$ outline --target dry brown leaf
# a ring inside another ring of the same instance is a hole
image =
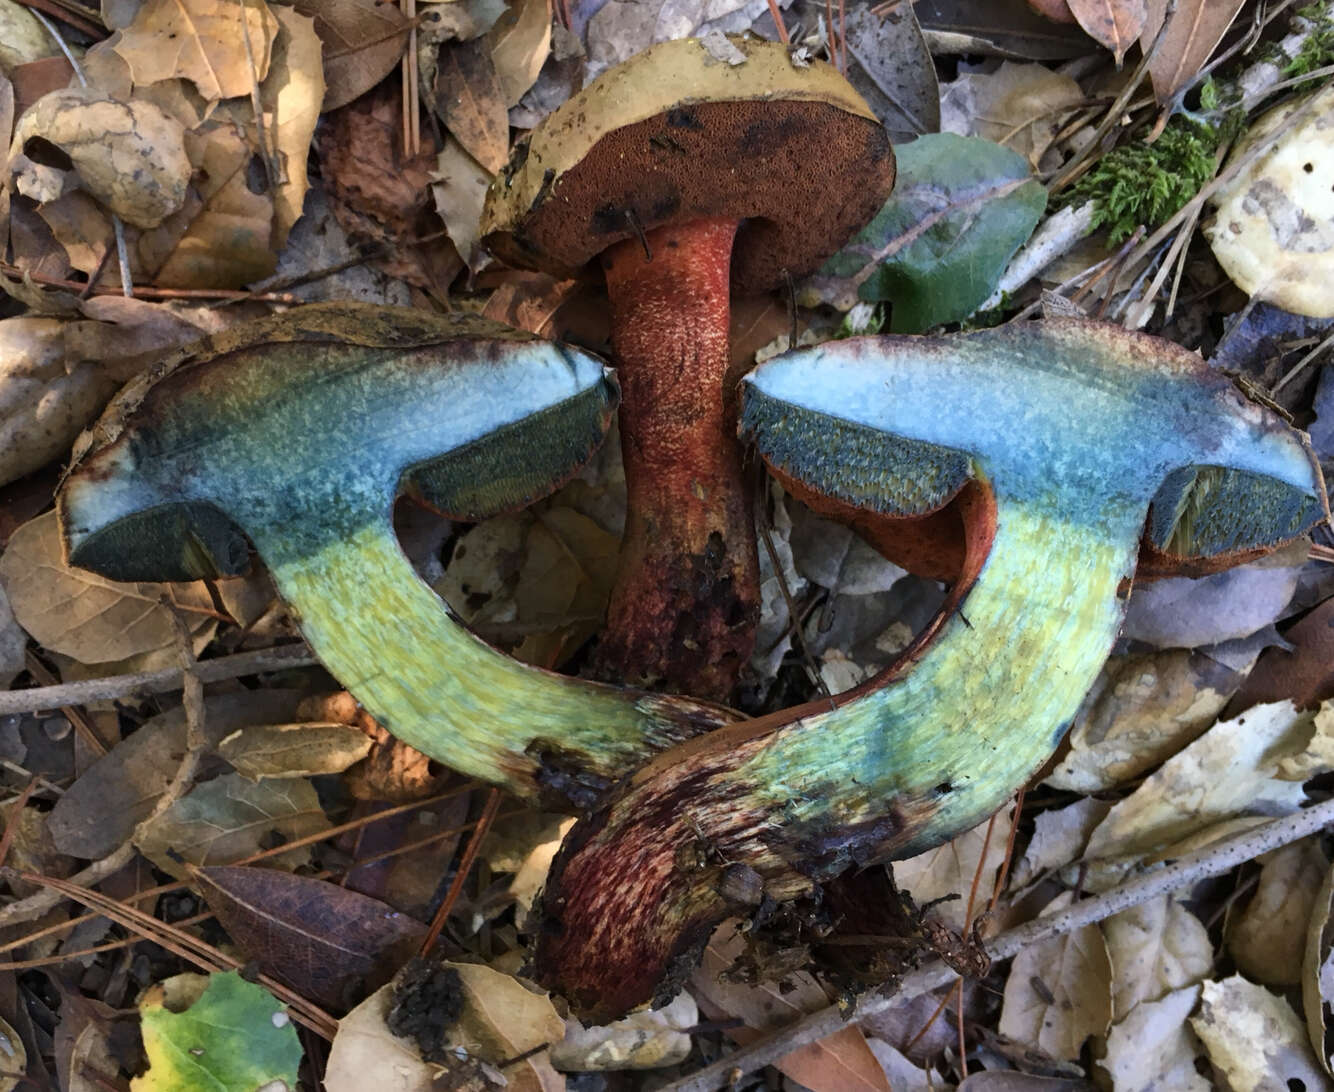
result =
[[[1195,78],[1237,16],[1245,0],[1177,0],[1174,13],[1150,65],[1150,74],[1156,98],[1160,104],[1167,104],[1179,90]],[[1141,48],[1148,51],[1162,25],[1167,9],[1167,0],[1147,0],[1147,17],[1140,39]]]
[[[101,272],[103,277],[119,277],[117,265],[106,261],[108,253],[115,245],[112,222],[106,210],[85,191],[73,190],[41,204],[36,211],[49,227],[53,236],[64,249],[71,266],[91,277]]]
[[[292,5],[297,12],[314,18],[314,28],[323,44],[323,60],[326,85],[321,111],[329,111],[350,102],[380,82],[398,63],[407,45],[410,22],[397,5],[366,0],[300,0]]]
[[[513,107],[535,82],[550,51],[552,35],[552,0],[514,0],[488,33],[487,38],[494,67],[500,84],[502,99],[507,107]]]
[[[27,636],[18,624],[9,605],[7,595],[0,583],[0,688],[8,688],[13,679],[25,669],[25,655]]]
[[[1016,889],[1026,886],[1047,871],[1059,868],[1079,858],[1093,829],[1104,819],[1111,806],[1110,802],[1087,797],[1063,808],[1040,812],[1034,819],[1034,833],[1021,859],[1013,870],[1011,886]]]
[[[564,1023],[546,994],[533,992],[514,978],[484,965],[467,963],[445,963],[460,976],[465,1005],[449,1035],[450,1044],[464,1048],[469,1054],[493,1065],[508,1061],[537,1047],[560,1040],[564,1033]],[[564,1078],[555,1071],[543,1051],[506,1068],[507,1088],[515,1092],[558,1092],[565,1087]]]
[[[1334,953],[1331,911],[1331,898],[1334,893],[1334,870],[1327,870],[1315,896],[1311,918],[1307,930],[1302,972],[1302,996],[1310,1042],[1321,1063],[1328,1072],[1334,1075],[1334,1055],[1330,1054],[1334,1043],[1329,1034],[1331,1019],[1334,1015]]]
[[[28,8],[12,0],[0,0],[0,70],[7,76],[16,66],[59,54],[59,47]]]
[[[1076,22],[1075,16],[1071,10],[1068,0],[1027,0],[1028,7],[1049,19],[1059,23],[1072,24]]]
[[[119,102],[92,88],[70,87],[46,95],[20,118],[10,150],[11,163],[20,155],[27,141],[40,136],[69,155],[79,184],[130,225],[150,229],[183,206],[191,171],[182,125],[155,106],[143,101]]]
[[[276,264],[273,236],[274,204],[269,194],[253,190],[248,180],[254,157],[250,144],[229,124],[210,124],[187,135],[187,141],[202,178],[192,187],[186,206],[155,231],[143,233],[138,244],[138,254],[157,285],[175,288],[238,288],[270,274]]]
[[[1125,53],[1141,34],[1148,16],[1146,0],[1068,0],[1070,10],[1083,30],[1113,53],[1117,66],[1121,64]]]
[[[312,19],[281,5],[273,11],[281,27],[274,41],[270,70],[259,90],[264,125],[262,139],[249,101],[224,104],[214,117],[229,118],[246,133],[252,148],[261,150],[262,157],[273,164],[278,177],[269,180],[274,208],[273,249],[282,249],[293,224],[300,217],[308,188],[307,163],[313,134],[320,114],[325,85],[321,56],[322,46]]]
[[[1265,650],[1228,709],[1228,714],[1236,714],[1256,704],[1290,699],[1300,708],[1307,708],[1334,696],[1334,597],[1324,601],[1282,634],[1292,649],[1274,647]]]
[[[261,0],[146,0],[114,48],[129,66],[135,83],[141,85],[178,77],[191,80],[205,99],[210,101],[248,95],[268,73],[272,47],[279,25],[271,9]]]
[[[1213,947],[1207,931],[1197,917],[1182,904],[1168,895],[1111,916],[1102,925],[1113,974],[1113,1017],[1123,1021],[1137,1005],[1159,1000],[1173,991],[1202,981],[1210,972],[1213,962]]]
[[[269,780],[253,782],[233,772],[203,783],[136,830],[135,846],[159,868],[179,879],[188,879],[188,865],[218,865],[234,863],[272,845],[275,836],[286,842],[320,833],[330,827],[313,787],[306,779]],[[293,870],[310,860],[310,849],[307,845],[265,858],[266,866]]]
[[[941,89],[941,130],[967,136],[978,136],[1012,148],[1026,157],[1035,168],[1075,109],[1085,102],[1085,95],[1073,78],[1037,63],[1023,64],[1005,61],[993,72],[965,73]]]
[[[187,611],[212,611],[211,601],[204,583],[117,583],[65,565],[55,514],[49,513],[27,523],[14,534],[0,560],[0,578],[5,584],[14,614],[24,628],[44,647],[89,664],[119,660],[135,654],[175,646],[176,633],[172,616],[173,605]]]
[[[1089,925],[1068,934],[1031,945],[1014,957],[1006,983],[999,1027],[1001,1034],[1060,1059],[1077,1060],[1085,1040],[1091,1035],[1105,1035],[1112,1016],[1111,966],[1103,936],[1097,925]],[[1067,892],[1048,905],[1044,914],[1064,908],[1071,900]]]
[[[1296,985],[1301,982],[1307,927],[1312,918],[1317,893],[1329,869],[1329,863],[1315,838],[1307,838],[1265,855],[1256,891],[1239,914],[1229,920],[1225,935],[1228,950],[1242,973],[1263,984],[1276,987]]]
[[[487,170],[496,173],[507,163],[509,150],[509,127],[507,106],[501,82],[484,39],[445,43],[440,52],[434,88],[434,104],[437,113],[465,150]]]
[[[253,780],[298,777],[340,773],[369,754],[373,741],[358,728],[341,723],[296,723],[286,724],[257,725],[240,729],[223,739],[218,746],[218,753],[242,775]]]

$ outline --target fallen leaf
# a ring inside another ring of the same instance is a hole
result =
[[[715,22],[746,7],[746,0],[607,0],[588,20],[586,38],[588,60],[584,74],[585,85],[606,69],[627,59],[654,43],[692,36],[707,22]],[[738,30],[748,26],[751,20],[747,20]]]
[[[967,929],[968,896],[976,875],[980,875],[978,890],[989,898],[996,870],[1005,858],[1011,820],[1009,809],[998,813],[993,824],[989,819],[936,848],[911,858],[892,863],[895,883],[910,893],[917,904],[921,905],[953,895],[958,897],[933,907],[929,914],[959,933]],[[984,903],[972,907],[974,918],[986,907]]]
[[[271,50],[280,25],[268,5],[260,0],[145,0],[113,49],[130,67],[134,83],[143,85],[178,77],[192,81],[205,99],[210,101],[248,95],[268,73]]]
[[[983,138],[1017,151],[1035,168],[1073,112],[1085,102],[1085,95],[1073,78],[1036,63],[1021,64],[1005,61],[993,72],[964,72],[941,90],[941,127],[943,131]]]
[[[509,885],[509,891],[520,911],[520,920],[524,920],[531,911],[545,883],[552,862],[565,836],[574,824],[574,818],[569,818],[560,823],[555,837],[536,844],[515,871]]]
[[[487,42],[505,106],[513,108],[536,81],[550,51],[552,36],[552,0],[514,0],[487,34]]]
[[[938,1092],[944,1087],[933,1072],[921,1068],[915,1065],[894,1047],[880,1039],[869,1037],[866,1042],[884,1071],[894,1092]]]
[[[198,998],[179,1012],[168,1007],[167,982],[149,987],[139,1004],[142,1036],[150,1069],[130,1082],[131,1092],[183,1092],[194,1089],[261,1090],[295,1089],[302,1052],[295,1028],[282,1005],[264,988],[241,978],[236,972],[212,973]]]
[[[479,40],[446,43],[439,56],[434,88],[434,103],[436,112],[462,147],[487,170],[494,174],[507,164],[509,150],[509,127],[506,98],[485,41]]]
[[[59,850],[72,856],[90,859],[102,859],[131,836],[139,822],[146,818],[177,772],[186,747],[186,717],[182,706],[151,718],[85,770],[56,802],[48,817],[48,826]],[[204,708],[204,732],[211,745],[239,727],[268,720],[282,720],[293,716],[300,695],[294,690],[260,689],[208,696]]]
[[[856,596],[888,591],[906,574],[906,570],[888,561],[850,528],[819,516],[803,505],[794,505],[791,512],[790,542],[796,570],[802,577],[826,589],[831,593]]]
[[[1314,899],[1313,909],[1307,930],[1302,972],[1302,993],[1308,1034],[1315,1053],[1326,1070],[1334,1074],[1334,1043],[1331,1039],[1330,1027],[1334,1016],[1334,921],[1331,899],[1334,894],[1334,870],[1327,870]]]
[[[1013,958],[1006,982],[998,1031],[1003,1035],[1060,1059],[1078,1059],[1084,1041],[1091,1035],[1105,1035],[1112,1016],[1111,967],[1103,935],[1095,924],[1026,947]],[[1048,905],[1044,914],[1065,908],[1072,898],[1066,892]]]
[[[120,275],[115,263],[106,269],[108,253],[115,244],[110,214],[87,192],[75,189],[43,202],[36,210],[66,253],[71,266],[92,278],[100,273],[102,280]]]
[[[1285,103],[1258,118],[1232,150],[1229,165],[1252,153],[1261,142],[1274,140],[1272,147],[1215,192],[1211,200],[1217,212],[1202,230],[1225,273],[1247,294],[1292,312],[1315,317],[1334,316],[1334,299],[1330,295],[1329,263],[1334,239],[1334,195],[1325,180],[1334,168],[1334,148],[1329,129],[1334,113],[1334,86],[1324,85],[1317,90]],[[1294,125],[1291,115],[1304,110],[1304,119]]]
[[[3,0],[0,4],[0,68],[6,76],[17,66],[44,58],[59,55],[59,47],[31,11],[13,0]]]
[[[564,1039],[552,1045],[550,1055],[552,1064],[561,1071],[596,1071],[653,1069],[675,1065],[685,1060],[693,1047],[688,1031],[700,1022],[698,1008],[689,994],[683,992],[665,1006],[633,1014],[606,1026],[585,1027],[576,1019],[567,1019]]]
[[[1127,50],[1141,34],[1148,17],[1146,0],[1068,0],[1070,9],[1076,20],[1086,33],[1113,53],[1116,65],[1120,66]]]
[[[1069,23],[1053,23],[1036,12],[1026,0],[919,0],[914,6],[920,24],[935,40],[935,48],[940,51],[981,54],[1031,60],[1062,60],[1089,53],[1089,39],[1070,16]]]
[[[799,298],[803,304],[831,303],[845,311],[857,301],[892,300],[891,327],[896,332],[919,332],[935,324],[963,319],[991,294],[1008,260],[1031,233],[1046,203],[1046,191],[1033,177],[1023,156],[987,141],[944,133],[927,135],[897,149],[898,179],[893,195],[870,222],[801,287]]]
[[[1225,932],[1227,948],[1241,973],[1262,984],[1277,987],[1301,984],[1308,923],[1312,921],[1317,893],[1330,866],[1316,839],[1307,838],[1264,855],[1258,885],[1240,913],[1229,918]]]
[[[130,225],[151,229],[183,206],[192,169],[185,150],[183,126],[155,106],[142,100],[118,101],[93,88],[69,87],[45,95],[19,119],[10,151],[11,164],[29,141],[38,137],[55,145],[68,155],[80,185]]]
[[[1307,708],[1334,696],[1334,598],[1324,601],[1304,617],[1282,633],[1290,648],[1273,647],[1265,650],[1228,708],[1229,713],[1237,713],[1256,704],[1290,699],[1298,708]]]
[[[8,688],[14,678],[25,669],[25,653],[27,642],[27,635],[18,624],[9,605],[8,596],[0,584],[0,688]]]
[[[13,612],[23,628],[48,650],[60,652],[84,663],[115,661],[144,652],[175,646],[176,636],[173,609],[212,611],[211,601],[203,581],[185,584],[114,582],[65,564],[54,512],[35,518],[15,532],[0,560],[0,578],[5,585]],[[200,614],[194,623],[211,621]]]
[[[1110,810],[1111,802],[1085,797],[1063,808],[1046,810],[1037,814],[1034,820],[1034,831],[1023,856],[1013,870],[1011,885],[1016,889],[1027,886],[1046,872],[1061,867],[1078,859],[1082,854],[1092,831]]]
[[[440,1069],[422,1060],[414,1044],[390,1031],[384,1022],[393,1004],[393,984],[380,988],[340,1021],[329,1054],[323,1077],[325,1092],[366,1092],[367,1074],[378,1074],[385,1092],[440,1092],[436,1080]]]
[[[367,755],[373,741],[358,728],[339,723],[296,723],[292,724],[267,724],[241,728],[221,740],[216,750],[241,774],[251,779],[298,777],[340,773]]]
[[[349,989],[378,989],[427,933],[422,923],[397,912],[384,903],[329,882],[267,868],[226,866],[201,868],[193,874],[209,907],[247,958],[257,961],[261,969],[327,1008],[346,1009]]]
[[[480,248],[480,220],[486,193],[493,176],[470,155],[453,135],[446,135],[443,146],[438,154],[437,165],[431,187],[435,207],[458,253],[475,271],[488,262],[490,257]]]
[[[781,984],[752,985],[728,980],[724,974],[744,947],[744,939],[731,925],[721,926],[704,950],[702,960],[691,981],[691,987],[702,1008],[714,1018],[740,1018],[747,1027],[727,1031],[728,1037],[743,1043],[795,1021],[808,1013],[827,1007],[829,998],[812,976],[802,970],[785,976]],[[860,1027],[851,1024],[825,1039],[794,1050],[774,1063],[784,1075],[817,1092],[889,1092],[888,1082]]]
[[[934,63],[911,4],[901,4],[881,15],[876,15],[871,6],[857,6],[849,9],[842,23],[848,52],[857,62],[858,67],[849,71],[849,78],[865,98],[896,144],[940,129],[940,93]]]
[[[1278,620],[1294,593],[1307,547],[1300,545],[1301,563],[1292,551],[1280,551],[1266,559],[1201,578],[1166,578],[1133,587],[1121,636],[1162,648],[1197,648],[1247,636]]]
[[[508,1061],[544,1045],[559,1041],[564,1033],[564,1023],[545,994],[533,992],[514,978],[481,964],[446,962],[443,966],[457,972],[465,1005],[458,1018],[448,1031],[450,1045],[462,1048],[470,1055],[493,1065]],[[507,1088],[517,1092],[556,1092],[564,1087],[564,1079],[556,1073],[544,1051],[506,1068]]]
[[[1235,974],[1226,980],[1204,982],[1198,1014],[1189,1021],[1205,1047],[1211,1062],[1237,1092],[1291,1092],[1292,1088],[1328,1088],[1328,1082],[1311,1049],[1300,1020],[1285,1000]]]
[[[1233,720],[1219,722],[1148,777],[1132,794],[1116,804],[1091,836],[1087,852],[1088,857],[1133,855],[1166,845],[1223,820],[1242,814],[1282,815],[1297,810],[1306,800],[1301,784],[1276,778],[1278,762],[1304,718],[1287,702],[1257,707]]]
[[[7,1075],[0,1076],[0,1092],[11,1092],[22,1083],[26,1083],[24,1076],[27,1069],[27,1054],[21,1036],[5,1021],[0,1018],[0,1070]]]
[[[1069,736],[1069,750],[1045,782],[1054,788],[1084,793],[1100,792],[1135,778],[1170,757],[1212,725],[1246,675],[1199,652],[1177,649],[1154,653],[1117,656],[1108,661],[1078,715]]]
[[[226,774],[199,785],[152,820],[140,826],[134,839],[138,849],[163,871],[180,879],[189,878],[188,865],[229,864],[270,847],[275,836],[287,842],[327,830],[330,825],[311,784],[303,779],[251,781],[237,774]],[[310,847],[302,847],[266,858],[268,866],[294,868],[310,860]]]
[[[1164,896],[1110,916],[1102,925],[1113,975],[1113,1019],[1125,1020],[1138,1005],[1158,1001],[1174,991],[1196,984],[1208,976],[1213,964],[1213,945],[1203,924],[1188,908],[1171,896]]]
[[[323,44],[323,62],[326,87],[320,111],[330,111],[346,104],[376,85],[398,65],[407,45],[410,22],[397,5],[372,0],[297,0],[292,6],[298,13],[314,18],[314,29]]]
[[[313,19],[280,5],[273,9],[279,28],[273,43],[271,67],[258,92],[264,123],[263,133],[256,127],[252,103],[227,104],[213,116],[218,119],[228,117],[246,133],[251,147],[260,150],[265,159],[272,162],[278,177],[268,179],[274,214],[273,248],[282,249],[293,224],[300,217],[308,186],[307,165],[313,134],[320,115],[325,86],[321,55],[322,47]]]
[[[371,823],[357,831],[345,834],[337,845],[352,858],[366,861],[350,868],[346,875],[345,887],[378,899],[411,916],[425,918],[437,907],[440,861],[452,859],[461,837],[466,832],[470,793],[452,793],[409,812],[399,812]],[[370,803],[366,809],[372,814],[384,810],[388,805]]]
[[[1156,98],[1160,105],[1166,105],[1180,89],[1194,80],[1235,19],[1245,0],[1176,0],[1175,11],[1151,61],[1149,70]],[[1147,18],[1140,36],[1140,47],[1147,52],[1163,24],[1169,0],[1147,0]]]
[[[1069,6],[1068,0],[1027,0],[1028,6],[1048,19],[1061,23],[1067,23],[1072,24],[1076,22],[1074,15]]]
[[[1116,1092],[1210,1092],[1212,1083],[1196,1071],[1195,1058],[1204,1051],[1187,1021],[1200,993],[1199,985],[1191,985],[1172,992],[1157,1001],[1141,1003],[1109,1030],[1105,1056],[1097,1062],[1110,1074]]]
[[[68,1092],[105,1092],[106,1083],[115,1084],[120,1072],[120,1064],[116,1059],[110,1042],[118,1010],[84,996],[76,990],[61,989],[60,1022],[55,1029],[54,1044],[56,1063],[57,1087]]]

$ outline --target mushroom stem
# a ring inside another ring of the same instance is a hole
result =
[[[755,535],[736,433],[735,393],[729,383],[729,276],[736,219],[705,219],[658,229],[614,245],[602,255],[613,316],[612,338],[622,391],[620,425],[627,494],[627,522],[606,628],[599,645],[595,670],[601,677],[635,685],[649,685],[708,699],[727,700],[751,652],[759,609],[758,564]]]

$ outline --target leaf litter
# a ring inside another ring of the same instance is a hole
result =
[[[195,335],[297,300],[350,297],[477,310],[606,352],[605,304],[590,289],[504,269],[478,243],[481,198],[521,133],[604,68],[666,37],[777,28],[768,2],[565,3],[483,0],[400,8],[351,0],[319,5],[145,0],[70,23],[57,23],[89,84],[85,88],[45,28],[15,5],[0,61],[14,85],[3,280],[13,301],[0,323],[0,527],[0,675],[21,686],[170,667],[180,661],[179,617],[204,658],[292,638],[266,575],[185,585],[116,585],[67,568],[42,513],[73,441],[117,387]],[[459,1008],[450,1072],[458,1087],[563,1088],[562,1070],[655,1066],[674,1073],[838,1003],[840,986],[811,974],[805,948],[731,965],[747,938],[716,936],[688,990],[667,1008],[606,1029],[575,1026],[519,977],[529,914],[563,830],[541,821],[508,844],[489,838],[467,877],[455,875],[483,796],[402,748],[315,669],[208,684],[198,717],[177,697],[127,688],[117,701],[0,721],[11,806],[6,864],[59,879],[93,861],[89,888],[151,910],[188,942],[206,913],[246,957],[341,1020],[325,1070],[304,1079],[359,1089],[368,1066],[393,1066],[406,1087],[432,1087],[442,1070],[388,1026],[392,986],[451,885],[464,883],[445,928]],[[1320,350],[1278,394],[1325,454],[1319,329],[1290,316],[1256,341],[1247,292],[1282,302],[1304,298],[1230,277],[1198,242],[1230,227],[1228,197],[1174,228],[1177,251],[1118,251],[1103,234],[1075,249],[1057,274],[1005,289],[996,315],[978,313],[1037,226],[1059,211],[1075,172],[1099,186],[1135,184],[1098,160],[1108,150],[1153,148],[1165,172],[1215,163],[1214,145],[1192,141],[1186,115],[1230,142],[1272,102],[1270,87],[1328,65],[1328,12],[1267,13],[1239,0],[1179,0],[1164,30],[1162,0],[1044,4],[925,0],[913,5],[777,5],[794,49],[836,59],[895,137],[902,179],[890,206],[789,301],[734,302],[742,371],[762,345],[877,328],[921,331],[1012,317],[1052,290],[1074,310],[1119,320],[1152,282],[1155,330],[1275,387],[1295,363]],[[934,923],[982,935],[1056,913],[1161,862],[1324,798],[1333,761],[1327,645],[1329,591],[1297,554],[1218,576],[1137,585],[1124,638],[1059,753],[1016,810],[892,870]],[[848,1027],[816,1044],[771,1055],[785,1078],[813,1089],[985,1087],[983,1076],[1053,1084],[1098,1069],[1119,1089],[1209,1087],[1206,1070],[1237,1088],[1321,1084],[1330,997],[1327,845],[1311,837],[1245,865],[1227,883],[1184,888],[998,962],[975,989],[919,1000],[909,1032]],[[415,559],[463,619],[513,654],[546,667],[577,666],[605,611],[625,508],[614,454],[542,506],[473,527],[431,527]],[[906,574],[841,526],[813,516],[775,488],[766,498],[772,559],[762,546],[764,619],[746,693],[756,713],[848,688],[890,663],[939,608],[941,585]],[[172,1007],[138,991],[196,967],[104,922],[85,935],[73,921],[49,927],[98,953],[13,934],[4,959],[82,963],[78,1003],[0,977],[0,1032],[34,1056],[51,1053],[23,1018],[18,991],[57,1028],[55,1068],[151,1088],[164,1076],[115,1045],[128,1022],[148,1029]],[[1283,35],[1201,76],[1260,17]],[[1271,171],[1270,222],[1306,192]],[[1281,154],[1317,153],[1304,128],[1279,119]],[[403,114],[403,57],[419,79],[420,109]],[[185,785],[176,779],[197,735],[209,754]],[[123,298],[118,229],[137,299]],[[135,978],[111,962],[123,948],[137,953]],[[160,905],[140,896],[172,880]],[[244,1021],[273,1002],[243,1001]],[[16,901],[39,887],[11,880]]]

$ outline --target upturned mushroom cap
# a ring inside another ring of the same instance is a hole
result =
[[[233,328],[183,350],[127,385],[78,444],[57,503],[71,563],[119,580],[186,580],[240,574],[249,564],[245,522],[270,516],[282,497],[307,491],[336,505],[341,481],[350,490],[363,478],[380,475],[387,500],[401,490],[456,518],[474,520],[522,506],[555,489],[596,447],[614,409],[615,385],[597,359],[475,316],[439,316],[418,310],[341,303],[313,305]],[[367,397],[354,415],[336,401],[368,385],[385,397]],[[467,381],[465,374],[490,374],[486,385]]]
[[[667,224],[705,218],[743,219],[731,268],[733,285],[740,291],[762,291],[815,268],[880,208],[893,186],[894,162],[887,134],[860,96],[833,67],[817,60],[798,68],[782,44],[734,37],[746,61],[735,66],[716,60],[696,38],[662,42],[607,72],[545,119],[519,147],[488,193],[481,226],[486,246],[512,264],[570,276],[610,244]]]

